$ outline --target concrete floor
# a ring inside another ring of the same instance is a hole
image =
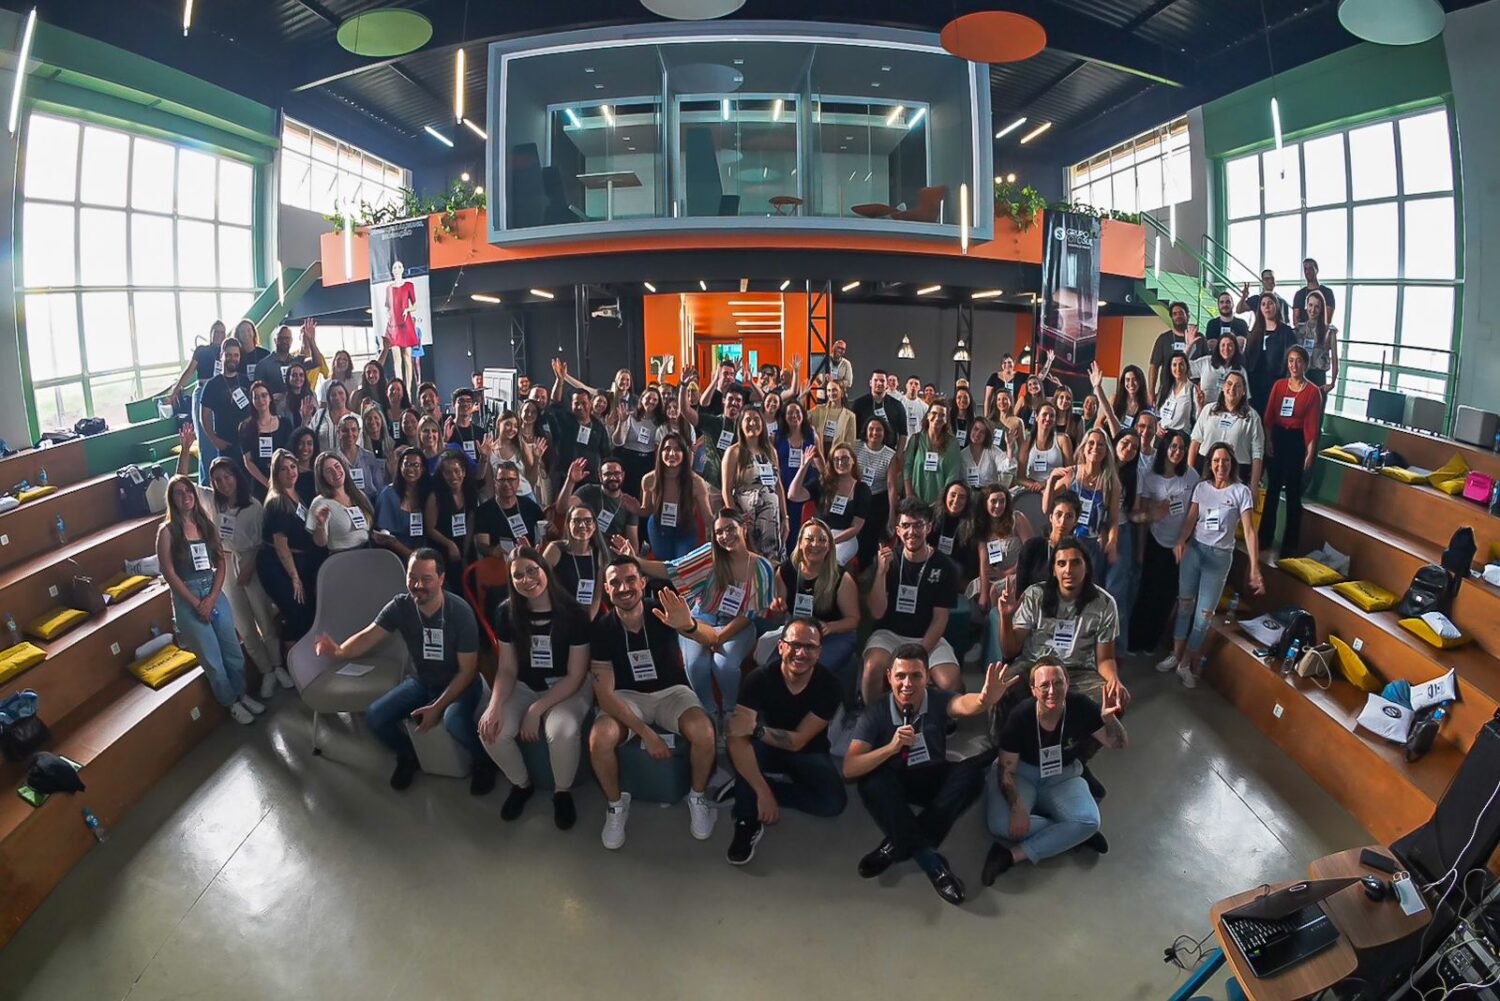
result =
[[[599,845],[602,799],[593,784],[579,790],[580,824],[567,834],[554,830],[546,797],[537,797],[519,823],[498,820],[505,784],[486,800],[471,800],[464,782],[421,777],[406,795],[387,789],[388,763],[364,732],[333,720],[322,759],[308,754],[310,716],[291,695],[282,695],[268,718],[251,729],[225,724],[168,776],[54,892],[0,955],[0,997],[20,1001],[315,998],[321,1001],[474,998],[764,998],[768,989],[798,997],[998,996],[1011,998],[1166,999],[1185,976],[1162,962],[1162,951],[1179,934],[1204,935],[1209,904],[1232,891],[1303,874],[1310,858],[1369,841],[1363,829],[1210,688],[1188,692],[1143,664],[1126,667],[1136,699],[1127,720],[1133,744],[1125,753],[1103,753],[1094,766],[1111,791],[1102,808],[1112,851],[1103,858],[1084,852],[1007,873],[991,891],[978,886],[978,870],[987,845],[978,808],[960,822],[944,849],[971,891],[963,909],[944,904],[910,863],[868,882],[855,875],[855,860],[880,839],[857,801],[836,821],[790,814],[764,838],[750,867],[735,870],[722,859],[731,831],[726,806],[712,842],[691,840],[685,806],[634,808],[624,851],[610,854]],[[1222,977],[1206,993],[1222,998]]]

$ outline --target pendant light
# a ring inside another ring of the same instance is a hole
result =
[[[897,356],[899,359],[910,360],[916,357],[909,335],[903,335],[901,344],[898,349]]]
[[[1343,28],[1356,37],[1377,44],[1398,46],[1420,44],[1440,35],[1444,29],[1446,14],[1438,0],[1342,0],[1338,8],[1338,19]]]

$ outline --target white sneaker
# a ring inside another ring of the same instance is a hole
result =
[[[277,680],[274,673],[265,673],[261,678],[259,689],[259,696],[261,700],[268,700],[274,697],[277,690]]]
[[[259,715],[265,712],[266,706],[262,703],[252,698],[247,694],[240,697],[238,704],[253,714]]]
[[[274,675],[281,688],[288,690],[294,688],[294,682],[286,667],[277,667],[274,671]]]
[[[626,826],[630,807],[631,797],[628,792],[622,792],[619,803],[607,805],[605,822],[602,833],[602,843],[607,850],[619,850],[625,842]]]
[[[708,840],[712,835],[717,816],[717,809],[704,793],[690,792],[687,800],[690,816],[690,830],[693,837],[698,840]]]
[[[253,714],[241,704],[237,702],[229,707],[229,714],[236,722],[246,726],[253,723],[255,718]]]
[[[1176,669],[1176,673],[1183,686],[1190,689],[1196,688],[1198,684],[1198,678],[1191,668],[1185,664],[1179,664]]]
[[[1169,673],[1177,670],[1179,666],[1179,662],[1175,654],[1170,654],[1156,665],[1156,671],[1162,673]]]

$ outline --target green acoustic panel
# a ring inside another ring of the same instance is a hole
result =
[[[365,12],[349,17],[339,26],[336,38],[341,47],[357,55],[373,57],[391,57],[407,54],[427,44],[433,33],[432,25],[424,15],[411,10],[395,8],[384,8]]]

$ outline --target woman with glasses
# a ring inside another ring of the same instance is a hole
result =
[[[869,485],[860,477],[853,447],[840,443],[832,448],[829,459],[831,470],[821,486],[818,507],[819,517],[833,533],[837,565],[845,566],[857,555],[860,535],[867,521],[872,503],[872,493]]]
[[[594,512],[581,502],[576,502],[564,517],[565,539],[549,542],[542,553],[550,569],[549,576],[558,582],[563,591],[571,596],[590,621],[597,616],[603,594],[603,575],[611,555],[598,529]]]
[[[396,477],[381,490],[375,502],[375,527],[381,535],[381,541],[405,562],[414,550],[426,545],[424,484],[425,478],[425,464],[419,451],[414,446],[400,446],[396,451]]]

